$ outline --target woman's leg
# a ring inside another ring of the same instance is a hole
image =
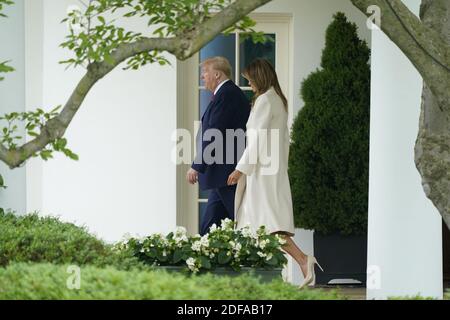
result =
[[[293,258],[298,264],[299,265],[304,277],[306,277],[307,271],[307,257],[295,243],[290,236],[289,236],[285,234],[280,234],[286,242],[283,246],[283,250],[293,257]]]

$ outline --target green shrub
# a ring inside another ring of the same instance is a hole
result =
[[[367,232],[368,186],[370,97],[370,68],[369,63],[370,51],[366,43],[358,38],[356,24],[348,22],[343,13],[337,13],[326,33],[326,45],[322,56],[321,69],[311,74],[302,84],[301,93],[305,106],[298,114],[294,122],[292,132],[292,141],[289,160],[289,172],[294,208],[295,223],[297,227],[314,230],[323,234],[327,234],[339,232],[345,235],[352,234],[363,234]]]
[[[416,295],[414,296],[398,296],[388,297],[388,300],[437,300],[436,298],[428,297],[424,297],[420,295]]]
[[[67,272],[67,267],[47,264],[14,264],[0,270],[0,299],[115,299],[177,299],[181,300],[194,299],[203,299],[226,300],[230,299],[261,300],[269,299],[278,300],[293,299],[297,300],[341,299],[336,292],[325,292],[307,289],[301,290],[280,280],[265,284],[260,283],[256,278],[248,276],[241,276],[237,278],[222,277],[209,275],[186,277],[182,275],[169,274],[162,271],[140,271],[135,269],[128,271],[119,271],[110,267],[103,269],[91,266],[81,267],[80,290],[71,290],[67,288],[67,278],[72,275]]]
[[[122,269],[126,269],[130,267],[139,265],[136,259],[129,256],[126,252],[119,254],[112,251],[111,247],[87,232],[85,228],[76,226],[70,223],[64,223],[53,217],[40,217],[36,214],[17,216],[11,213],[0,212],[0,266],[5,266],[14,262],[47,262],[57,264],[75,264],[80,265],[93,264],[98,266],[113,265]]]

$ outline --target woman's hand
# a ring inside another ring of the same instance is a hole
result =
[[[228,178],[227,184],[230,186],[233,185],[237,184],[238,180],[239,180],[243,173],[237,170],[236,170],[232,172]]]

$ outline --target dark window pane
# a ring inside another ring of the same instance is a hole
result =
[[[269,38],[263,45],[262,43],[254,44],[250,38],[243,41],[240,45],[240,72],[242,73],[246,66],[250,64],[254,60],[257,58],[264,58],[269,60],[275,68],[275,54],[276,50],[275,43],[276,38],[275,34],[266,34],[266,37]],[[248,81],[240,75],[240,79],[239,86],[248,86]]]
[[[211,191],[207,190],[199,190],[199,199],[208,199],[209,195],[209,192]]]
[[[199,55],[200,59],[200,63],[208,58],[216,56],[222,56],[228,59],[232,67],[232,75],[234,79],[236,64],[236,34],[224,35],[219,35],[213,40],[200,50],[200,54]],[[203,84],[199,78],[200,85],[204,85]]]
[[[243,91],[249,102],[251,104],[253,101],[254,94],[253,91],[249,90],[245,90]]]
[[[203,219],[202,218],[204,214],[206,209],[207,203],[201,202],[199,202],[199,230],[201,229],[201,225],[200,224]]]

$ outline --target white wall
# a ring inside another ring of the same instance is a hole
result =
[[[28,184],[38,196],[28,201],[35,205],[27,210],[39,209],[43,214],[59,215],[64,220],[87,225],[90,230],[109,241],[119,240],[125,233],[144,235],[154,232],[166,232],[175,228],[175,167],[170,158],[171,143],[170,136],[176,125],[176,63],[173,67],[147,66],[138,71],[123,71],[118,67],[93,87],[66,133],[69,147],[81,157],[77,163],[58,154],[53,160],[43,163],[34,163],[28,174]],[[83,73],[81,68],[66,70],[57,62],[69,58],[70,52],[58,47],[67,33],[66,25],[59,23],[65,16],[68,5],[80,3],[74,0],[43,0],[43,19],[35,18],[43,23],[42,100],[45,108],[49,109],[66,102]],[[127,24],[132,30],[145,32],[146,27],[144,22],[131,23]]]
[[[34,111],[37,106],[43,106],[43,35],[43,0],[36,0],[32,1],[27,1],[25,5],[25,106],[27,111]],[[42,162],[40,159],[32,158],[26,162],[26,212],[28,213],[42,208]]]
[[[292,87],[290,91],[290,100],[293,104],[294,116],[305,105],[300,96],[300,88],[303,81],[309,74],[319,68],[322,54],[325,44],[325,33],[327,28],[332,21],[332,16],[339,11],[344,12],[350,21],[357,24],[360,37],[368,42],[369,47],[371,38],[370,31],[366,25],[366,18],[360,11],[353,6],[349,0],[273,0],[254,12],[291,13],[293,17],[293,46],[292,50],[293,56],[293,60],[291,80]]]
[[[371,131],[370,156],[368,264],[369,268],[367,299],[384,299],[390,296],[420,295],[441,298],[443,293],[442,280],[442,220],[436,209],[426,197],[422,188],[420,177],[414,163],[414,146],[418,131],[422,84],[421,76],[398,48],[380,31],[373,31]],[[403,1],[417,14],[419,10],[420,0]]]
[[[24,0],[16,0],[14,5],[5,7],[4,12],[9,18],[0,18],[0,37],[2,44],[0,47],[0,61],[12,60],[9,64],[17,70],[12,73],[2,74],[5,79],[0,82],[0,115],[13,112],[23,112],[25,109],[25,92],[24,37]],[[0,189],[0,207],[22,213],[25,211],[26,201],[26,189],[25,168],[20,168],[11,170],[2,162],[0,162],[0,173],[3,177],[8,188],[6,189]],[[24,129],[22,125],[17,134],[24,137]],[[0,128],[6,127],[6,122],[0,121]]]

